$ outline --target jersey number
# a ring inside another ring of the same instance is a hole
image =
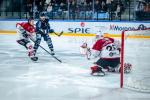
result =
[[[115,45],[108,45],[106,48],[106,50],[110,51],[109,54],[110,57],[114,56],[115,54],[116,56],[116,52],[112,52],[118,49],[117,48]]]
[[[116,50],[116,46],[114,45],[109,45],[105,48],[107,49],[105,50],[112,51]]]

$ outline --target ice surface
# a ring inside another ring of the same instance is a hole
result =
[[[79,38],[71,37],[51,37],[55,48],[56,56],[63,61],[63,63],[59,63],[44,51],[40,48],[38,52],[39,62],[33,62],[27,57],[26,50],[15,42],[17,37],[14,35],[0,35],[0,100],[111,100],[109,99],[118,100],[150,100],[150,94],[142,93],[137,92],[119,88],[120,80],[120,74],[106,73],[106,77],[96,77],[90,76],[90,72],[89,67],[92,66],[92,61],[88,61],[84,56],[80,55],[79,47],[84,40],[92,44],[92,37],[77,37]],[[48,50],[47,44],[42,41],[42,45]]]

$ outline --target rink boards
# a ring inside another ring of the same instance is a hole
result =
[[[64,36],[77,37],[92,37],[96,36],[96,34],[88,33],[90,34],[76,33],[67,33],[65,32],[61,35]],[[150,39],[150,34],[149,36],[147,35],[131,35],[127,37],[130,38],[135,39],[133,38],[138,39]],[[16,35],[16,31],[4,31],[0,30],[0,35],[3,35],[1,34],[6,35]],[[104,36],[116,38],[121,38],[121,34],[114,34],[104,33]],[[51,36],[57,36],[53,33],[50,33]],[[58,31],[57,34],[59,34]]]
[[[96,34],[100,35],[105,34],[106,36],[113,37],[120,37],[122,32],[123,31],[125,30],[130,31],[138,29],[142,30],[143,29],[150,28],[150,22],[136,22],[118,21],[77,21],[79,20],[73,21],[69,21],[65,20],[63,21],[51,20],[49,22],[51,29],[54,29],[56,33],[60,33],[61,31],[65,32],[63,34],[63,36],[72,36],[76,37],[83,36],[88,36],[92,37],[96,35]],[[27,21],[25,20],[21,20],[11,19],[9,20],[0,20],[0,34],[16,34],[16,23],[25,22]],[[146,36],[142,35],[143,36],[139,35],[141,36],[129,36],[129,38],[150,38],[150,36]],[[49,35],[53,35],[55,34],[51,34]],[[35,22],[36,24],[36,21]]]

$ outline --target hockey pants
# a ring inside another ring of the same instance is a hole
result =
[[[28,52],[28,56],[32,58],[33,56],[34,58],[34,50],[32,45],[30,41],[25,39],[20,39],[22,40],[17,40],[17,44],[18,42],[19,44],[24,46],[27,50]]]
[[[53,47],[52,41],[49,35],[47,34],[38,34],[37,32],[36,37],[36,39],[34,47],[35,50],[37,50],[41,41],[42,37],[44,38],[44,42],[45,40],[48,46],[52,51]]]

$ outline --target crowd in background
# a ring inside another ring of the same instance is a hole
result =
[[[27,18],[31,16],[34,16],[35,18],[39,18],[39,14],[42,12],[46,13],[49,18],[52,19],[98,19],[121,19],[129,19],[130,21],[130,18],[137,20],[150,20],[150,0],[0,0],[0,17],[6,18]]]
[[[35,0],[34,8],[32,8],[33,4],[32,3],[28,4],[29,11],[32,15],[32,11],[35,12],[35,16],[38,17],[39,13],[42,12],[46,12],[47,14],[50,18],[55,16],[55,17],[59,16],[58,17],[62,16],[64,17],[68,15],[69,13],[70,18],[74,18],[72,19],[79,18],[85,18],[86,15],[86,18],[91,18],[93,16],[93,12],[96,13],[102,13],[100,12],[106,13],[106,12],[110,14],[111,12],[115,13],[115,16],[119,17],[119,16],[125,9],[125,3],[120,0],[94,0],[95,1],[93,4],[93,0],[39,0]],[[124,0],[127,1],[129,0]]]
[[[144,18],[145,20],[145,18],[149,19],[150,17],[150,0],[138,0],[138,3],[137,3],[135,11],[136,11],[136,19],[138,20],[142,20]]]

